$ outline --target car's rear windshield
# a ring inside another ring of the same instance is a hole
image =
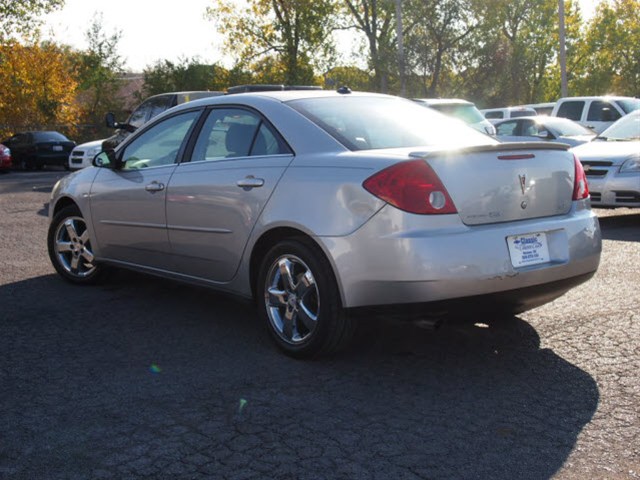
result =
[[[593,131],[571,120],[560,117],[542,117],[540,121],[547,126],[556,129],[560,135],[565,136],[588,135],[595,135]]]
[[[429,146],[448,148],[496,144],[496,141],[459,121],[445,116],[435,111],[408,100],[394,97],[355,96],[320,97],[294,100],[286,103],[314,122],[350,150],[361,150]]]
[[[33,135],[35,141],[40,142],[63,142],[68,141],[67,137],[66,137],[60,133],[53,131],[43,131],[41,132],[34,132]]]

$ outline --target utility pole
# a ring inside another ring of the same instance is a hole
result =
[[[565,97],[568,96],[566,61],[565,30],[564,5],[564,0],[559,0],[559,28],[560,50],[560,56],[561,82],[561,97]]]
[[[405,65],[404,53],[403,38],[402,4],[402,0],[396,0],[396,8],[397,30],[398,54],[398,64],[400,76],[401,88],[400,95],[404,97],[406,96],[406,88]]]

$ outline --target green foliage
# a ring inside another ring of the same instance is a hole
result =
[[[122,33],[117,31],[109,36],[103,31],[101,14],[94,19],[85,34],[89,46],[86,51],[77,52],[73,55],[79,84],[79,88],[82,93],[83,105],[83,123],[94,124],[102,124],[106,111],[121,110],[123,101],[116,94],[122,83],[120,79],[124,71],[124,63],[118,52],[118,46]]]
[[[207,10],[208,17],[215,21],[219,31],[226,36],[225,46],[227,50],[235,55],[237,63],[255,70],[258,65],[265,65],[270,68],[269,77],[280,77],[276,72],[280,70],[282,82],[290,85],[308,83],[313,77],[313,67],[312,60],[320,60],[332,55],[333,46],[329,34],[333,27],[333,15],[336,10],[336,0],[315,0],[311,3],[307,0],[248,0],[246,8],[241,11],[233,0],[216,0],[213,6]]]
[[[10,39],[16,39],[16,37],[27,37],[34,33],[42,23],[41,16],[45,14],[60,8],[64,5],[64,0],[0,0],[0,43],[4,44]]]
[[[602,2],[588,25],[583,39],[577,50],[579,61],[580,75],[573,78],[569,89],[589,94],[615,93],[621,95],[640,96],[640,0],[615,0],[611,3]]]
[[[144,71],[144,81],[142,98],[155,94],[174,91],[213,90],[225,90],[229,79],[229,71],[217,65],[200,64],[197,58],[182,59],[175,63],[167,60],[160,61]]]

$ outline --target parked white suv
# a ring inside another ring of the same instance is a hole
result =
[[[632,111],[640,109],[640,99],[631,97],[613,96],[587,96],[583,97],[566,97],[558,100],[550,116],[567,118],[575,121],[593,130],[597,133],[601,133],[619,119]]]
[[[506,119],[529,116],[533,116],[537,115],[537,111],[534,108],[519,106],[517,107],[510,107],[486,109],[479,110],[484,116],[484,117],[494,124],[498,121]]]

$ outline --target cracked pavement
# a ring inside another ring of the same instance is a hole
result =
[[[0,178],[0,479],[468,479],[640,479],[640,293],[640,211],[599,209],[604,239],[602,263],[595,278],[551,303],[507,321],[480,316],[470,323],[448,322],[435,332],[410,324],[381,320],[368,322],[346,353],[305,363],[281,355],[273,346],[250,304],[206,290],[128,272],[118,272],[98,287],[74,287],[55,276],[45,246],[47,189],[64,171],[1,174]]]

